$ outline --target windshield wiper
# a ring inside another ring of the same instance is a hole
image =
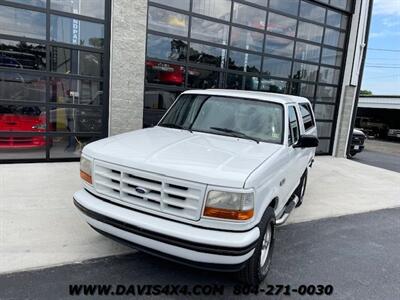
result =
[[[233,129],[224,128],[214,127],[210,127],[210,129],[211,129],[222,132],[230,134],[230,135],[235,137],[244,138],[255,141],[258,144],[261,142],[257,139],[239,131],[231,130]]]
[[[174,128],[178,129],[187,130],[190,132],[191,132],[193,131],[180,125],[178,125],[174,123],[162,123],[158,125],[158,126],[170,128]]]

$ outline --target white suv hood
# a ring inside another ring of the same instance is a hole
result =
[[[176,178],[207,184],[239,188],[243,187],[246,179],[254,169],[279,149],[282,145],[267,143],[257,143],[253,141],[217,135],[174,129],[157,127],[126,133],[101,140],[90,144],[84,148],[83,153],[92,158],[128,167]]]

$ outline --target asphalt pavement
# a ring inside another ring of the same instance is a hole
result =
[[[332,285],[334,294],[325,297],[332,299],[400,299],[400,217],[400,208],[327,219],[288,225],[278,229],[271,270],[266,282],[260,287],[267,291],[269,285],[290,285],[291,289],[304,285]],[[33,271],[9,274],[0,276],[0,299],[69,299],[69,284],[110,284],[127,286],[140,284],[177,285],[215,285],[224,287],[224,296],[218,296],[222,299],[232,298],[237,283],[235,275],[199,270],[173,263],[138,252],[130,254],[93,260],[81,263]],[[264,294],[251,295],[234,296],[234,299],[267,298]],[[295,292],[291,292],[291,299],[309,299]],[[117,299],[118,297],[93,296],[93,299]],[[158,299],[164,299],[163,295],[154,297]],[[289,297],[280,295],[271,298]],[[189,298],[174,296],[173,298]]]
[[[400,172],[400,155],[396,154],[392,154],[365,149],[364,151],[355,155],[352,160],[369,165],[389,170],[397,172]],[[400,144],[398,144],[399,149],[400,148]]]

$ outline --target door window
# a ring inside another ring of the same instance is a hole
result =
[[[315,122],[312,115],[311,111],[311,106],[307,103],[302,103],[299,105],[302,116],[304,127],[306,131],[314,127],[315,126]]]
[[[294,106],[290,106],[289,109],[289,131],[288,144],[289,146],[295,144],[299,139],[300,134],[299,125],[297,114]]]

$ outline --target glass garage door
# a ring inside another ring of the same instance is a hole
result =
[[[320,139],[319,154],[331,153],[337,112],[343,61],[345,51],[348,24],[353,4],[351,0],[246,0],[149,0],[147,38],[144,116],[144,127],[155,125],[180,92],[189,89],[221,88],[255,90],[304,96],[308,98],[313,104],[317,120]]]
[[[107,66],[109,37],[109,0],[12,0],[0,2],[0,162],[19,160],[66,160],[79,158],[82,147],[87,143],[105,136],[107,132],[107,83],[108,71]]]

